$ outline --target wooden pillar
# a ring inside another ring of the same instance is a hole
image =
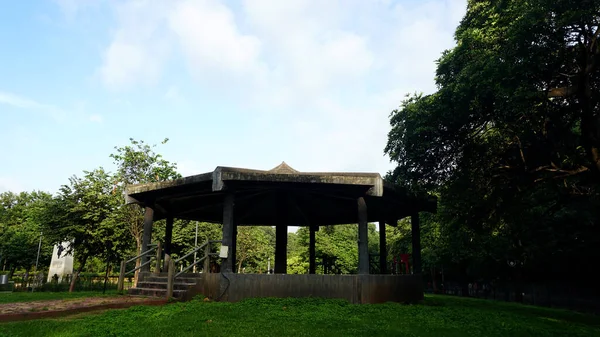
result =
[[[358,199],[358,251],[359,255],[358,268],[358,274],[369,274],[369,265],[368,242],[368,229],[367,206],[363,196]]]
[[[141,253],[147,251],[152,239],[152,230],[154,211],[152,207],[146,205],[145,210],[143,228]],[[143,256],[141,262],[142,264],[148,262],[152,254],[148,254]],[[150,271],[150,265],[148,264],[142,268],[141,271]]]
[[[380,220],[379,225],[380,253],[379,251],[380,274],[387,274],[387,256],[386,233],[386,223],[385,221],[381,221]]]
[[[157,245],[156,251],[155,268],[154,272],[158,275],[161,271],[161,265],[162,249],[161,242],[158,242]]]
[[[275,207],[276,240],[274,273],[279,274],[287,274],[287,250],[288,228],[287,230],[288,222],[288,206],[290,201],[290,197],[285,190],[277,190],[273,196],[275,197],[274,203]]]
[[[230,249],[231,258],[232,260],[233,272],[238,272],[237,267],[237,261],[236,257],[237,247],[237,241],[238,225],[237,221],[234,220],[233,236],[232,241],[232,245]]]
[[[421,274],[421,252],[420,235],[419,214],[417,213],[411,216],[411,221],[412,243],[412,250],[413,270],[413,274]]]
[[[276,236],[275,259],[275,266],[274,273],[285,274],[287,273],[287,224],[281,223],[276,225]]]
[[[206,257],[204,261],[203,272],[204,273],[210,273],[210,255],[209,255],[211,251],[211,244],[207,244],[205,248],[205,252],[204,253]]]
[[[228,251],[227,258],[222,259],[221,269],[221,273],[231,273],[233,270],[233,260],[232,249],[235,223],[234,225],[234,193],[227,193],[224,199],[223,216],[223,230],[222,245],[228,247]]]
[[[174,262],[173,260],[170,260],[168,265],[167,268],[167,290],[166,297],[168,301],[173,295],[173,289],[175,269]]]
[[[309,274],[315,274],[316,272],[316,246],[315,248],[316,242],[316,235],[315,235],[318,228],[317,226],[310,226],[309,229]]]
[[[164,259],[163,270],[168,270],[169,260],[171,259],[172,243],[172,236],[173,224],[174,220],[172,216],[168,215],[166,219],[165,235],[164,250]]]

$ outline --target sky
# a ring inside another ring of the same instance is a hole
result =
[[[298,171],[378,172],[384,174],[395,166],[384,153],[391,111],[398,107],[406,94],[435,92],[435,62],[443,51],[454,46],[454,31],[466,10],[466,0],[282,0],[34,0],[22,1],[0,0],[0,192],[42,190],[55,193],[70,177],[101,166],[110,171],[115,170],[109,155],[133,138],[157,145],[167,137],[170,142],[155,149],[168,160],[176,163],[184,176],[213,171],[218,165],[268,170],[284,161]]]

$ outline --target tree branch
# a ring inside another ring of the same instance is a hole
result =
[[[578,89],[579,89],[577,85],[571,85],[573,86],[568,86],[564,87],[556,88],[549,89],[548,92],[547,96],[548,98],[559,97],[567,98],[577,93]]]
[[[590,52],[594,52],[594,48],[597,42],[597,40],[600,35],[600,27],[597,27],[595,32],[592,37],[590,47]]]
[[[535,183],[548,179],[563,179],[567,177],[576,175],[585,172],[589,171],[589,168],[583,166],[573,170],[568,170],[554,169],[546,167],[546,168],[542,170],[558,173],[564,173],[564,174],[552,177],[544,177],[534,180]],[[539,168],[535,170],[539,172]]]
[[[517,141],[519,148],[521,158],[523,163],[525,167],[525,170],[527,170],[527,166],[523,151],[522,144],[519,137],[515,135],[515,137]]]

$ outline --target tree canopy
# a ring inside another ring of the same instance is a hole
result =
[[[588,259],[600,258],[596,247],[600,242],[598,227],[600,215],[599,185],[600,177],[600,148],[599,79],[600,45],[598,41],[600,1],[535,0],[531,1],[469,1],[467,12],[456,31],[456,47],[443,53],[437,64],[436,81],[438,90],[430,95],[417,94],[407,97],[390,116],[391,127],[385,151],[398,166],[387,178],[418,193],[425,191],[440,195],[440,212],[425,224],[442,234],[438,245],[452,247],[441,255],[436,254],[438,264],[445,257],[465,273],[467,267],[481,275],[496,276],[505,274],[506,260],[517,260],[528,275],[555,275],[559,265],[569,266],[570,270],[585,274]]]
[[[49,240],[47,235],[43,236],[43,226],[41,220],[41,215],[44,210],[45,203],[51,199],[51,195],[44,192],[35,191],[30,193],[24,192],[17,194],[10,192],[0,193],[0,262],[12,272],[19,268],[23,268],[28,270],[35,265],[38,256],[37,254],[40,239],[43,239],[40,264],[45,265],[49,264],[49,255],[53,249],[47,245]]]

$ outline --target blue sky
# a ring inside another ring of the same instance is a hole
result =
[[[389,129],[388,116],[407,92],[433,92],[435,63],[441,52],[454,46],[453,33],[466,8],[466,0],[410,1],[374,0],[238,0],[232,1],[192,0],[43,0],[13,1],[3,0],[0,12],[0,84],[0,191],[44,190],[54,192],[72,175],[101,166],[113,170],[109,156],[114,147],[127,144],[130,137],[158,144],[165,136],[171,140],[158,148],[166,159],[177,163],[182,174],[191,175],[212,170],[217,166],[228,166],[269,169],[284,161],[299,171],[360,171],[385,173],[394,166],[383,153]]]

